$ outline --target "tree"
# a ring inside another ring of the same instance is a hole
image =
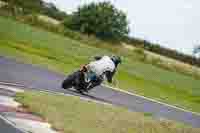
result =
[[[42,9],[42,13],[48,16],[58,20],[63,20],[67,17],[69,16],[64,12],[61,11],[52,3],[43,2]]]
[[[91,35],[93,34],[102,39],[120,39],[127,36],[129,32],[127,17],[125,13],[120,10],[119,10],[113,6],[110,2],[106,2],[94,3],[95,2],[79,7],[77,11],[73,12],[70,19],[68,18],[65,22],[64,20],[64,25],[73,30],[79,31],[86,34]]]

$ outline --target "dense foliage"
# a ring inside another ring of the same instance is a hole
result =
[[[71,16],[71,19],[67,19],[64,23],[65,25],[73,30],[79,31],[83,33],[85,33],[89,35],[94,35],[101,39],[118,40],[128,35],[129,32],[127,18],[125,13],[120,10],[119,10],[113,6],[110,2],[102,2],[98,3],[92,3],[79,7],[77,11],[73,12]]]

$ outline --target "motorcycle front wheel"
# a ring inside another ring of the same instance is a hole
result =
[[[62,87],[63,89],[67,89],[72,88],[75,76],[73,75],[75,74],[72,74],[68,76],[67,77],[62,83]]]

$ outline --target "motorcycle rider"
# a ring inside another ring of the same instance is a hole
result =
[[[91,89],[96,86],[100,85],[103,79],[104,81],[105,77],[109,83],[113,83],[112,82],[113,77],[116,72],[118,66],[122,61],[120,57],[118,56],[110,56],[112,57],[106,56],[97,56],[93,58],[96,60],[94,61],[93,61],[83,67],[82,70],[87,71],[86,75],[84,76],[85,78],[85,82],[90,82],[92,79],[93,81],[95,80],[92,85],[88,87],[86,91],[90,90]]]

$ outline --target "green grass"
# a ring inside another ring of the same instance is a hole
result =
[[[126,109],[114,106],[99,104],[82,100],[78,97],[70,96],[58,95],[54,95],[50,94],[31,91],[26,92],[17,94],[16,99],[19,102],[30,111],[34,114],[36,114],[40,116],[53,125],[54,128],[65,133],[125,133],[195,133],[200,132],[200,129],[195,129],[187,126],[183,124],[165,120],[159,121],[153,120],[150,116],[150,114],[147,115],[140,113],[131,112]]]
[[[115,52],[123,56],[123,64],[120,66],[119,71],[116,76],[116,86],[128,91],[133,92],[168,103],[197,112],[200,112],[200,84],[199,80],[189,76],[187,76],[177,72],[165,70],[150,64],[146,64],[138,60],[135,55],[131,52],[123,48],[119,49],[105,48],[99,48],[83,44],[79,42],[66,37],[61,36],[42,30],[38,28],[34,28],[27,25],[16,22],[12,20],[0,17],[0,55],[11,57],[24,62],[33,64],[41,66],[57,72],[65,74],[79,68],[80,65],[86,63],[90,61],[94,55],[102,55],[106,54],[111,55]]]

